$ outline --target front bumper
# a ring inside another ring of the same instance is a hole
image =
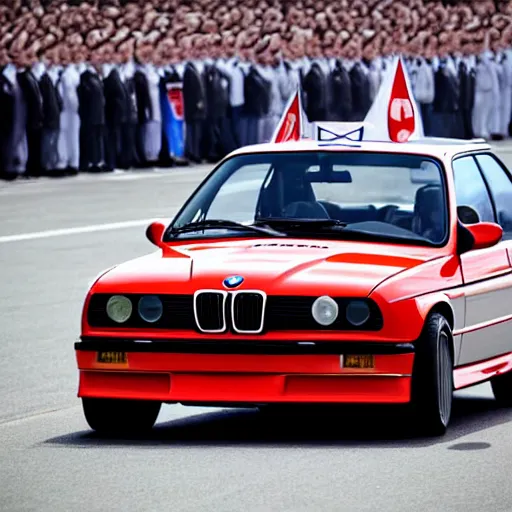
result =
[[[84,338],[74,346],[80,375],[78,397],[86,397],[155,400],[169,403],[255,405],[275,403],[409,403],[414,354],[413,344],[336,342],[311,341],[306,343],[292,341],[260,342],[249,340],[227,342],[187,340],[135,340],[104,338]],[[374,355],[374,368],[345,368],[342,363],[348,355],[366,355]],[[116,362],[98,362],[98,352],[124,352],[127,357]]]

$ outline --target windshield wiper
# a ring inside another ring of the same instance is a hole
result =
[[[259,222],[274,226],[285,231],[292,232],[294,231],[307,236],[319,236],[322,238],[330,238],[334,235],[338,235],[345,239],[370,240],[380,240],[390,242],[396,242],[409,243],[413,242],[431,246],[436,244],[428,240],[404,229],[402,233],[374,230],[363,227],[367,222],[353,223],[347,223],[334,219],[305,219],[283,218],[257,218],[255,224]],[[381,223],[389,229],[398,229],[392,226]]]
[[[311,230],[321,230],[327,228],[343,228],[347,226],[347,223],[334,219],[317,219],[285,218],[257,218],[255,224],[257,225],[277,226],[282,229],[288,229],[311,232]]]
[[[287,235],[276,230],[264,224],[252,225],[247,225],[229,220],[217,219],[212,219],[199,222],[192,222],[177,228],[172,228],[169,233],[172,237],[182,233],[215,229],[225,229],[254,232],[268,236],[277,237],[284,237]]]

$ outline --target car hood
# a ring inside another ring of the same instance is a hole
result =
[[[404,247],[381,244],[366,244],[350,242],[340,242],[323,244],[318,242],[306,243],[302,240],[288,240],[284,243],[253,241],[185,245],[151,254],[119,265],[104,274],[94,286],[94,293],[169,293],[190,294],[199,289],[224,289],[223,282],[226,277],[240,275],[245,279],[238,289],[258,289],[274,295],[298,295],[341,294],[356,297],[368,296],[374,288],[388,278],[402,271],[416,266],[437,256],[425,249]]]

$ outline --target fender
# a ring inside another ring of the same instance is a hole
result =
[[[465,323],[465,298],[463,295],[455,296],[450,298],[446,293],[440,292],[420,296],[415,299],[420,313],[425,321],[429,314],[434,311],[444,315],[449,323],[453,333],[463,328]],[[462,335],[452,335],[452,354],[455,367],[458,362],[461,350]]]

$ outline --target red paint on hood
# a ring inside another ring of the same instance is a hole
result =
[[[121,264],[102,277],[95,287],[94,292],[143,293],[170,293],[191,294],[199,288],[223,289],[223,280],[230,275],[241,275],[245,280],[239,289],[261,289],[269,294],[290,295],[312,295],[325,294],[355,296],[367,296],[373,288],[387,278],[437,256],[428,250],[420,248],[408,248],[383,244],[371,244],[352,242],[323,243],[318,241],[288,240],[284,243],[270,243],[266,240],[237,241],[195,245],[182,245],[174,247],[188,257],[180,258],[165,257],[159,252]]]

